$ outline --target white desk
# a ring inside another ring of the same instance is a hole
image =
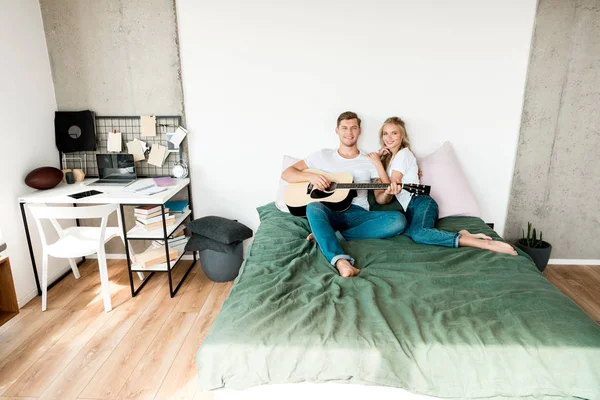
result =
[[[38,190],[32,189],[32,192],[23,196],[19,197],[19,203],[72,204],[122,204],[126,205],[163,204],[182,189],[189,185],[190,181],[189,178],[178,180],[176,185],[167,187],[167,190],[153,195],[148,195],[132,192],[133,189],[147,186],[153,183],[152,178],[139,179],[139,180],[127,187],[119,186],[89,186],[87,185],[97,179],[87,179],[80,183],[71,184],[61,183],[54,188],[46,190]],[[79,199],[75,199],[68,196],[70,195],[89,190],[96,190],[104,193]]]
[[[83,182],[72,184],[61,183],[54,188],[46,190],[33,190],[29,193],[19,197],[19,201],[34,274],[39,296],[41,291],[25,210],[25,204],[70,204],[74,205],[87,204],[119,204],[121,209],[121,220],[126,245],[131,240],[151,240],[158,239],[165,240],[165,249],[168,261],[162,265],[146,270],[140,270],[132,267],[129,245],[125,246],[132,296],[136,295],[147,282],[154,272],[167,272],[169,277],[169,285],[171,297],[175,295],[196,261],[196,253],[192,252],[194,260],[177,286],[173,288],[172,276],[171,271],[183,256],[183,249],[178,248],[180,255],[172,264],[169,260],[169,254],[167,238],[188,216],[193,219],[190,183],[190,178],[177,180],[175,185],[167,187],[165,191],[151,195],[136,193],[135,189],[153,184],[152,178],[143,178],[126,187],[120,186],[87,186],[96,179],[87,179]],[[151,205],[162,206],[164,211],[164,204],[184,188],[188,190],[189,210],[181,215],[177,215],[175,224],[167,227],[163,217],[163,228],[148,232],[137,227],[128,230],[125,221],[123,206]],[[134,287],[132,272],[147,272],[151,273],[136,290]],[[103,193],[79,199],[73,199],[70,195],[89,190],[96,190]],[[70,273],[70,269],[65,275],[54,282],[49,287]]]

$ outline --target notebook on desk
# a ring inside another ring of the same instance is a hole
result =
[[[99,179],[89,184],[88,186],[126,186],[138,180],[135,168],[134,159],[132,154],[96,154],[96,157]]]

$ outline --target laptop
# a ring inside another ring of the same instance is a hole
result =
[[[99,179],[89,184],[88,186],[126,186],[136,181],[137,179],[133,155],[131,154],[96,154],[97,167],[98,171]]]

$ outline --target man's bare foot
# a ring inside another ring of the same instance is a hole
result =
[[[314,236],[313,233],[311,233],[307,236],[306,240],[309,241],[310,241],[314,240]]]
[[[488,242],[487,241],[485,248],[491,251],[501,253],[508,254],[516,256],[518,254],[515,250],[510,244],[498,241],[493,240]]]
[[[473,234],[466,230],[462,230],[458,232],[463,236],[470,236],[478,239],[487,240],[492,240],[492,238],[482,233]]]
[[[340,259],[336,261],[336,265],[335,265],[339,272],[342,277],[350,277],[358,275],[360,271],[360,270],[354,267],[348,260],[344,259]]]

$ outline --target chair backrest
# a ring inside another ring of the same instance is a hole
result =
[[[41,221],[45,219],[49,220],[60,237],[63,237],[63,229],[56,220],[59,219],[94,219],[101,218],[101,225],[100,223],[101,233],[100,238],[103,244],[104,238],[109,215],[116,211],[118,214],[118,226],[121,227],[121,214],[118,204],[105,204],[107,205],[72,207],[53,207],[44,205],[28,206],[34,218],[40,234],[40,237],[43,247],[48,245],[45,233]]]

